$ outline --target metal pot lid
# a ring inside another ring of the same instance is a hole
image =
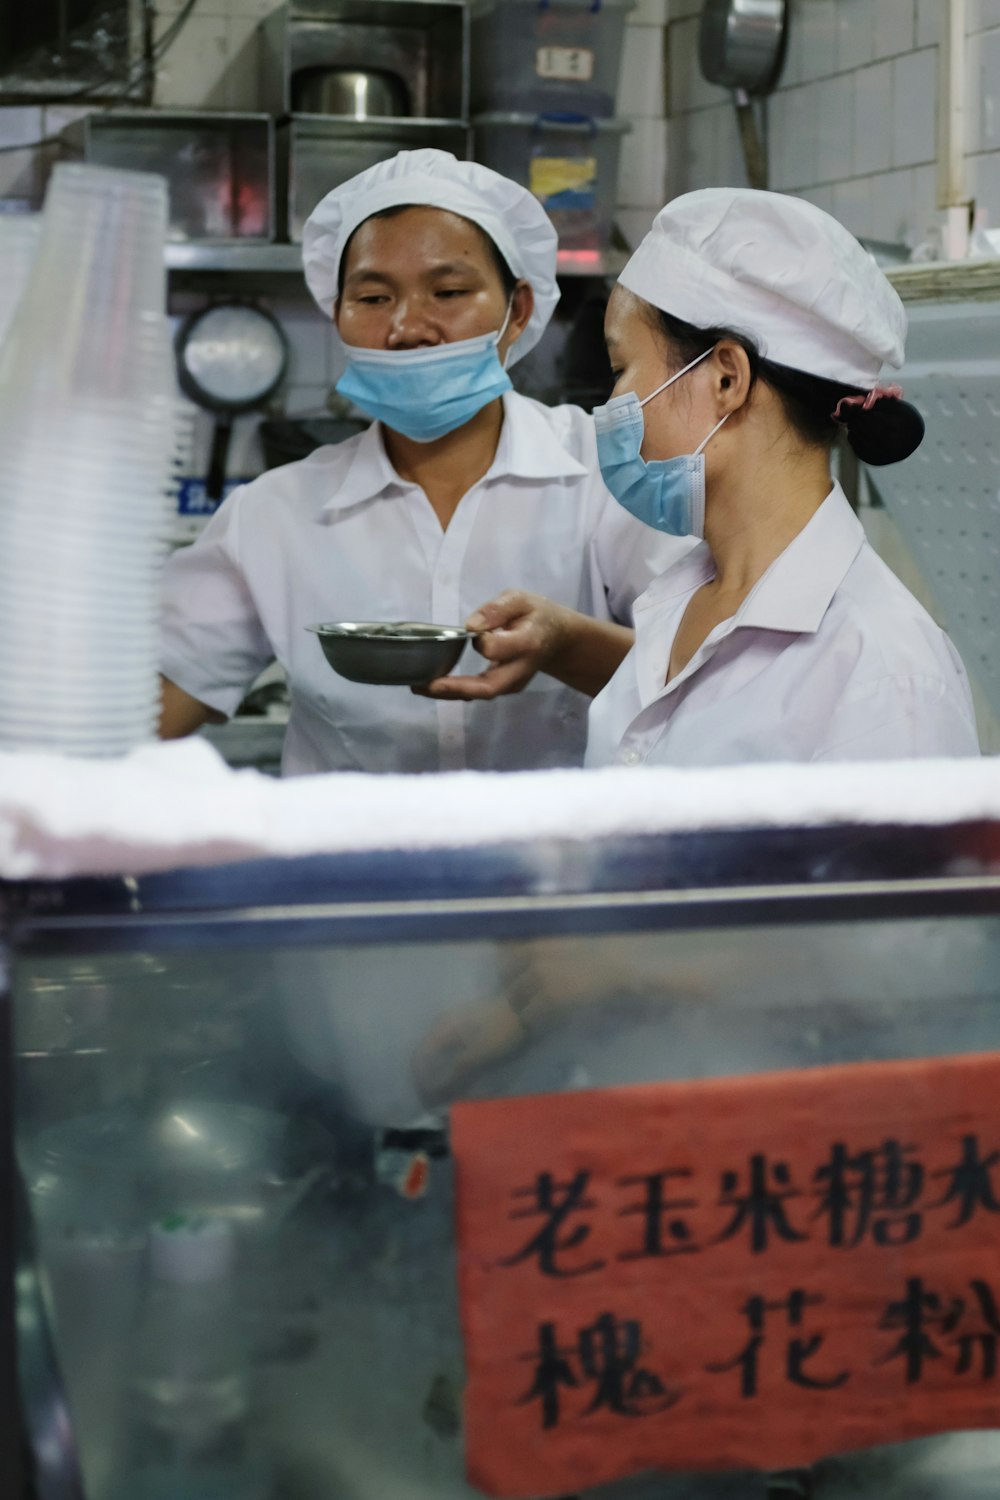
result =
[[[756,95],[768,92],[776,82],[783,62],[787,29],[787,0],[704,0],[699,27],[699,61],[702,73],[710,83]]]

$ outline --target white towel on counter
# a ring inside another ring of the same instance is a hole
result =
[[[276,780],[251,770],[232,771],[205,740],[149,744],[118,760],[84,760],[45,753],[0,753],[0,879],[58,878],[90,874],[126,874],[247,859],[364,851],[451,848],[539,839],[591,840],[600,837],[728,828],[818,826],[843,823],[920,825],[1000,819],[1000,759],[824,765],[778,764],[704,770],[622,769],[394,776],[341,773]]]

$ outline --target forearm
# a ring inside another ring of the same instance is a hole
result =
[[[604,688],[634,643],[631,630],[611,622],[599,621],[540,596],[509,590],[475,611],[465,623],[477,636],[476,647],[489,664],[485,672],[475,675],[444,677],[414,691],[440,699],[485,700],[523,690],[537,672],[542,672],[593,698]]]
[[[160,676],[161,696],[161,709],[158,733],[160,738],[166,740],[180,738],[194,733],[206,723],[225,723],[224,716],[188,694],[169,679]]]
[[[591,697],[595,696],[607,685],[634,643],[634,631],[612,622],[598,620],[583,614],[566,609],[560,612],[560,625],[556,642],[543,667],[544,672],[571,687]]]

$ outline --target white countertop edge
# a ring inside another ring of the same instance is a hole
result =
[[[25,879],[127,874],[248,859],[387,850],[442,849],[540,839],[578,840],[699,830],[866,824],[938,825],[1000,818],[1000,759],[819,765],[775,764],[692,770],[643,769],[571,770],[499,774],[455,773],[431,777],[381,776],[345,773],[277,780],[250,770],[232,771],[207,742],[193,740],[145,746],[118,760],[82,760],[39,752],[0,752],[0,879]]]

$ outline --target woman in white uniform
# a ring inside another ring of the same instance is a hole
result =
[[[514,393],[505,368],[538,342],[558,300],[555,230],[531,193],[482,166],[433,149],[401,153],[336,188],[320,203],[305,226],[303,251],[307,285],[338,332],[348,367],[337,388],[376,421],[363,435],[265,475],[227,498],[194,546],[177,553],[168,567],[163,637],[163,736],[172,738],[231,715],[260,671],[276,658],[286,670],[292,702],[282,766],[287,774],[339,769],[375,771],[488,770],[579,764],[585,748],[587,697],[551,678],[539,677],[524,696],[493,704],[436,703],[402,689],[351,683],[333,673],[307,625],[332,619],[423,620],[455,625],[502,588],[523,586],[606,622],[630,620],[632,602],[678,548],[626,515],[600,480],[592,422],[578,407],[548,408]],[[627,650],[628,632],[615,629],[610,647],[612,668]]]
[[[691,537],[687,552],[658,577],[635,606],[636,645],[591,705],[586,764],[714,765],[727,763],[976,755],[978,746],[970,691],[961,661],[947,638],[874,552],[829,467],[832,445],[841,430],[861,460],[874,466],[904,459],[920,444],[924,424],[896,387],[879,386],[881,367],[902,365],[906,314],[893,288],[852,236],[829,216],[802,199],[748,190],[718,189],[684,195],[664,208],[623,272],[609,304],[606,329],[616,384],[612,400],[594,413],[602,474],[623,507],[660,534]],[[434,684],[434,695],[512,689],[539,668],[590,690],[582,664],[599,648],[607,628],[545,600],[509,593],[477,612],[475,621],[493,676]]]

